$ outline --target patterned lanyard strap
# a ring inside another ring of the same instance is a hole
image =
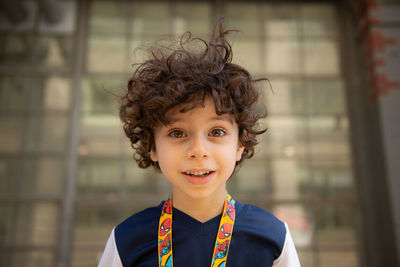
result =
[[[214,251],[211,264],[211,267],[226,266],[226,262],[235,219],[235,202],[229,194],[227,194],[225,200],[223,212],[220,222],[219,229],[216,239]],[[159,267],[173,267],[172,242],[172,205],[171,194],[163,206],[159,222],[158,241],[158,245]]]

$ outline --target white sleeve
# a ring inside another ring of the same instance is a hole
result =
[[[115,227],[112,231],[110,236],[107,242],[102,256],[98,265],[98,267],[121,267],[123,266],[119,256],[115,241],[114,233]]]
[[[272,267],[301,267],[298,257],[289,229],[286,223],[285,222],[286,232],[285,240],[281,255],[273,262],[273,266]]]

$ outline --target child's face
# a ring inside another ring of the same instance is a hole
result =
[[[199,198],[219,197],[226,192],[226,182],[231,175],[235,167],[235,163],[241,159],[242,153],[244,148],[239,142],[238,135],[239,137],[238,127],[231,114],[226,114],[219,116],[216,114],[214,104],[211,98],[207,97],[205,101],[205,107],[200,106],[183,113],[179,112],[182,106],[178,106],[170,110],[167,114],[170,124],[166,126],[160,125],[154,129],[155,148],[151,152],[151,159],[158,162],[163,175],[171,182],[174,196],[180,193],[182,197]]]

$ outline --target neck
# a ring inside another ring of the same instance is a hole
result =
[[[185,213],[195,219],[203,223],[215,217],[221,213],[223,209],[226,195],[225,189],[224,192],[220,194],[216,197],[215,196],[203,198],[191,198],[190,196],[178,194],[173,194],[173,198],[172,202],[174,207]]]

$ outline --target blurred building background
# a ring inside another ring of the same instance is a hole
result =
[[[361,266],[399,266],[400,226],[400,143],[400,81],[400,4],[396,1],[353,0],[333,1],[239,1],[229,0],[195,1],[30,0],[22,1],[0,0],[0,266],[31,267],[77,267],[96,266],[108,236],[115,225],[133,213],[158,203],[169,195],[169,187],[161,175],[151,170],[139,170],[132,158],[132,150],[122,131],[118,116],[118,103],[113,94],[121,93],[133,68],[132,64],[144,58],[137,46],[151,43],[168,35],[178,36],[189,29],[195,36],[207,39],[217,17],[223,14],[227,27],[242,31],[231,36],[235,60],[249,69],[255,77],[269,77],[272,87],[260,83],[261,100],[268,108],[269,116],[265,123],[270,130],[262,137],[255,157],[247,162],[229,182],[229,191],[240,201],[257,205],[271,211],[290,225],[302,264],[306,267]]]

